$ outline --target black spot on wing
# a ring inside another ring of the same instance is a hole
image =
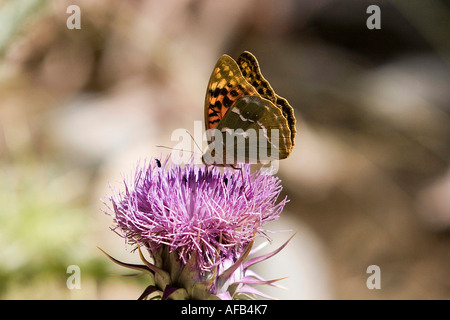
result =
[[[223,106],[229,108],[233,103],[234,102],[227,97],[229,96],[224,96],[223,101]]]
[[[208,121],[211,125],[212,124],[220,122],[220,119],[216,119],[214,120],[210,120]]]
[[[211,110],[211,113],[210,111],[209,116],[218,116],[220,111],[220,109],[217,109],[215,105],[210,104],[209,106],[209,110]]]

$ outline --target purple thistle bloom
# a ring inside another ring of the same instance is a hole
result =
[[[286,198],[275,204],[282,189],[279,178],[260,170],[250,173],[250,165],[244,165],[241,171],[229,168],[220,169],[214,166],[198,166],[192,163],[187,164],[183,167],[169,163],[168,158],[164,161],[154,160],[137,168],[132,182],[124,181],[125,191],[119,192],[113,189],[113,194],[109,199],[112,204],[109,214],[113,216],[116,226],[113,228],[131,244],[147,248],[157,265],[163,251],[174,256],[182,268],[189,264],[194,273],[193,282],[214,278],[213,274],[220,274],[228,271],[227,278],[220,281],[245,281],[245,274],[237,267],[233,270],[226,269],[246,257],[256,236],[266,237],[263,227],[265,223],[278,218],[287,200]],[[209,288],[213,294],[225,294],[218,287],[217,280]],[[239,268],[243,269],[243,261],[240,261]]]

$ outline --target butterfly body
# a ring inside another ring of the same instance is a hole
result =
[[[240,55],[236,61],[227,55],[223,55],[218,61],[212,73],[209,81],[205,99],[205,126],[209,136],[210,143],[202,159],[207,164],[235,166],[239,163],[259,163],[266,160],[284,159],[288,157],[292,151],[296,131],[295,126],[296,122],[292,108],[286,100],[276,94],[268,82],[261,74],[257,60],[251,53],[246,51]]]

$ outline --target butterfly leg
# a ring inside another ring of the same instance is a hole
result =
[[[246,194],[245,187],[245,181],[244,179],[242,167],[237,167],[233,165],[230,164],[230,168],[231,166],[234,170],[238,170],[240,173],[240,174],[242,181],[242,186],[244,195],[247,201],[249,201],[249,199]]]

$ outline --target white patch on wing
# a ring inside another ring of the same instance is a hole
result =
[[[240,118],[240,120],[244,121],[245,122],[247,121],[252,123],[256,122],[254,120],[247,118],[246,118],[241,114],[239,109],[237,108],[233,108],[231,111],[234,113],[238,114]]]
[[[231,135],[234,133],[234,129],[229,128],[227,127],[223,127],[221,130],[221,132],[223,132],[227,133]]]

